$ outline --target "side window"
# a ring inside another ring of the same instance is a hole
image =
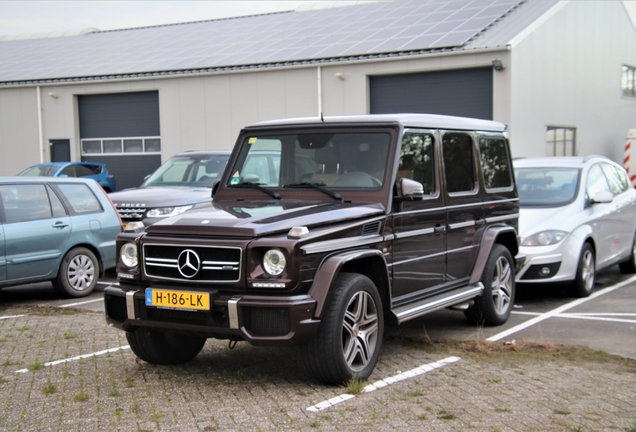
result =
[[[48,185],[46,188],[49,196],[49,199],[52,210],[53,217],[60,217],[66,215],[66,211],[60,199]]]
[[[587,179],[586,192],[586,201],[588,202],[595,197],[598,193],[606,191],[610,191],[609,185],[603,172],[598,164],[591,167],[588,173]]]
[[[75,213],[82,214],[98,212],[102,211],[102,208],[97,198],[86,184],[58,184],[57,186],[63,194]]]
[[[77,177],[82,177],[94,175],[99,173],[99,169],[97,171],[95,166],[92,170],[91,167],[82,165],[76,165],[75,168]]]
[[[627,190],[627,186],[624,182],[624,178],[618,170],[613,166],[609,164],[603,163],[601,165],[602,169],[606,176],[609,183],[610,190],[614,195],[618,195]]]
[[[41,184],[29,184],[27,185],[6,185],[0,186],[0,194],[2,198],[5,214],[6,222],[11,223],[31,221],[52,218],[52,211],[49,202],[49,198],[45,186]]]
[[[70,177],[76,177],[74,166],[70,165],[71,166],[67,166],[60,171],[59,175],[62,176],[64,175]]]
[[[506,142],[502,139],[483,138],[479,140],[480,160],[486,189],[509,188],[512,184],[512,179],[507,150]]]
[[[442,144],[444,163],[444,170],[448,193],[465,192],[470,192],[474,190],[475,186],[475,176],[473,162],[473,149],[472,140],[469,135],[457,133],[446,133],[442,140]]]
[[[403,178],[407,178],[415,180],[422,183],[425,195],[430,195],[434,194],[436,190],[434,165],[434,139],[432,135],[424,133],[412,133],[408,132],[403,135],[398,171],[396,179]]]

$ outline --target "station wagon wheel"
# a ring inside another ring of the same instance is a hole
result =
[[[148,363],[166,365],[182,364],[191,360],[198,355],[206,342],[206,338],[167,330],[153,329],[141,327],[131,332],[126,332],[126,337],[132,350],[136,356]]]
[[[465,312],[467,319],[472,322],[481,325],[490,325],[488,326],[500,325],[506,322],[510,315],[515,296],[514,262],[508,249],[502,245],[494,244],[484,270],[481,281],[484,286],[484,291]]]
[[[341,273],[333,286],[333,295],[328,305],[315,338],[304,347],[303,354],[306,365],[319,380],[328,384],[342,384],[354,378],[367,379],[375,368],[381,347],[384,329],[384,319],[382,305],[377,289],[371,280],[364,275],[348,273]]]
[[[55,288],[60,294],[69,297],[80,297],[88,295],[93,291],[97,284],[99,273],[99,261],[93,252],[86,248],[80,247],[72,249],[68,252],[61,262],[56,279],[52,281]]]
[[[585,243],[580,254],[576,277],[570,289],[570,294],[576,297],[586,297],[590,295],[594,288],[595,282],[595,254],[593,248],[589,243]]]
[[[624,274],[629,274],[636,273],[636,234],[633,241],[631,253],[629,257],[626,261],[619,263],[620,272]]]

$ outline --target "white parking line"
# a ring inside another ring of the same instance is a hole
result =
[[[632,320],[615,318],[611,318],[594,316],[590,315],[568,314],[560,314],[555,317],[564,318],[579,319],[588,320],[592,320],[610,322],[634,323],[636,323],[636,320]]]
[[[0,317],[0,320],[5,319],[17,318],[22,317],[27,315],[22,314],[21,315],[5,316]]]
[[[423,365],[416,368],[373,383],[366,386],[362,392],[367,393],[400,381],[420,375],[449,364],[459,361],[460,357],[449,357],[438,361]],[[350,394],[342,394],[340,395],[306,408],[307,411],[318,412],[350,399],[355,398],[355,396]]]
[[[47,367],[65,363],[73,361],[77,361],[82,359],[101,355],[122,350],[128,349],[131,347],[128,345],[122,346],[115,348],[105,350],[96,352],[89,354],[82,355],[74,357],[45,363],[43,366]],[[29,371],[26,367],[25,369],[16,370],[15,373],[25,373]]]
[[[76,306],[90,303],[97,302],[102,302],[104,301],[103,297],[98,299],[87,300],[85,301],[79,302],[61,305],[59,307],[63,308]]]
[[[591,300],[616,290],[636,281],[636,276],[633,276],[628,279],[621,282],[613,286],[608,287],[602,290],[595,292],[588,297],[578,299],[547,312],[516,326],[490,337],[485,340],[490,341],[497,341],[534,325],[547,319],[561,314],[563,312]]]

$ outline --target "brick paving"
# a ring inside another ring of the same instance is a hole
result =
[[[311,412],[307,408],[347,392],[342,388],[322,385],[316,382],[303,366],[298,351],[293,348],[262,348],[240,343],[231,351],[226,341],[208,340],[201,354],[187,365],[170,367],[150,365],[140,361],[127,349],[52,366],[41,366],[49,362],[127,345],[124,333],[106,326],[103,313],[18,306],[0,308],[0,317],[25,314],[17,318],[0,319],[0,431],[268,431],[272,430],[369,431],[405,430],[458,431],[593,431],[597,430],[636,431],[636,361],[550,361],[545,358],[521,357],[516,361],[488,361],[465,358],[426,373],[353,398],[321,411]],[[369,382],[374,382],[453,355],[401,338],[387,337],[379,363]],[[24,373],[15,372],[24,368],[35,369]]]

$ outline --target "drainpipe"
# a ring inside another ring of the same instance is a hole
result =
[[[317,88],[318,110],[318,116],[322,117],[322,93],[321,72],[321,66],[317,66]]]
[[[44,143],[43,134],[42,117],[41,94],[40,86],[36,86],[37,98],[37,103],[38,125],[39,144],[40,150],[40,163],[44,162],[43,158],[44,152]]]

